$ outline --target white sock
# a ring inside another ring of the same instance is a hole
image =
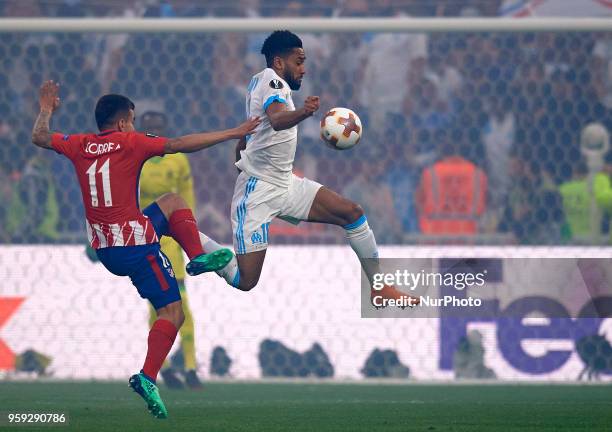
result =
[[[220,277],[224,278],[229,285],[234,287],[238,287],[240,278],[238,265],[237,260],[235,254],[231,261],[222,269],[216,272]],[[223,248],[222,246],[201,232],[199,234],[201,243],[203,248],[206,253],[210,253]]]
[[[367,219],[364,215],[355,222],[345,226],[346,236],[351,247],[359,258],[363,270],[372,284],[373,275],[380,272],[379,257],[378,250],[374,234],[368,224]]]

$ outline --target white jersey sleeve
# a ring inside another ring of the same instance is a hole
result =
[[[288,110],[296,110],[291,95],[291,90],[286,82],[270,68],[266,69],[253,77],[247,88],[246,105],[247,117],[259,116],[262,120],[255,133],[247,138],[247,145],[245,150],[241,151],[241,159],[235,164],[239,169],[250,175],[280,186],[288,186],[291,177],[297,142],[297,125],[289,129],[276,132],[272,127],[266,113],[266,109],[274,102],[286,104]]]

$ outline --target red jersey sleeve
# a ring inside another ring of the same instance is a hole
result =
[[[74,134],[72,135],[67,135],[59,133],[52,133],[51,144],[54,150],[58,153],[64,155],[70,159],[72,159],[78,152],[80,147],[81,139],[81,135]]]
[[[149,159],[154,156],[161,156],[165,154],[165,145],[169,138],[143,133],[135,132],[130,134],[130,138],[129,139],[136,154],[140,155],[143,160]]]

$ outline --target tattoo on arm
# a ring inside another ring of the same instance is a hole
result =
[[[40,147],[52,149],[51,143],[50,120],[52,112],[46,111],[41,111],[38,116],[33,128],[32,133],[32,142],[36,145]]]

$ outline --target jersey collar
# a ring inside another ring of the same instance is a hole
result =
[[[118,130],[112,129],[110,130],[101,131],[101,132],[95,135],[99,136],[104,136],[115,132],[119,132]]]

